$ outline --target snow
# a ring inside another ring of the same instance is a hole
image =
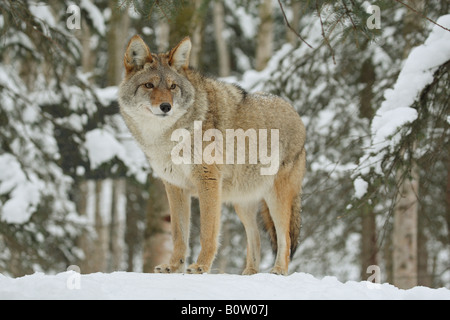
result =
[[[248,12],[246,10],[243,6],[239,6],[236,1],[226,0],[225,3],[225,7],[232,11],[236,16],[241,29],[243,33],[245,38],[251,39],[254,38],[257,33],[258,18],[254,16]],[[228,16],[225,17],[228,18]]]
[[[145,183],[149,172],[148,163],[143,153],[129,135],[124,135],[116,137],[111,131],[113,130],[107,126],[104,128],[96,128],[86,133],[86,140],[84,144],[90,163],[91,169],[96,169],[105,163],[109,162],[116,157],[126,165],[130,174],[135,176],[135,177],[140,183]],[[116,117],[115,119],[115,125],[123,127],[125,125],[121,119]],[[120,129],[123,133],[123,128]]]
[[[125,151],[122,145],[117,141],[113,135],[105,130],[101,129],[95,129],[86,133],[86,141],[85,145],[88,152],[88,156],[90,160],[90,164],[92,169],[98,168],[101,164],[109,162],[112,159],[117,156],[119,158],[125,158]]]
[[[46,275],[42,273],[36,273],[15,279],[0,275],[0,300],[9,299],[152,299],[175,300],[181,299],[198,300],[250,300],[335,299],[428,299],[450,300],[450,290],[445,288],[433,289],[419,286],[406,290],[401,290],[390,284],[378,284],[366,281],[357,282],[353,281],[341,282],[335,277],[329,276],[319,279],[305,273],[295,273],[285,277],[271,274],[263,273],[250,276],[245,276],[225,274],[205,274],[199,275],[177,274],[151,274],[122,272],[85,274],[81,275],[71,266],[68,271],[53,275]]]
[[[110,87],[100,88],[95,88],[94,90],[97,97],[102,104],[104,106],[108,106],[112,103],[118,100],[118,87],[116,86],[108,86]]]
[[[106,28],[104,18],[102,14],[96,5],[95,5],[89,0],[81,0],[80,5],[81,7],[87,11],[89,16],[91,19],[94,26],[101,35],[105,35],[106,31]]]
[[[413,49],[407,59],[393,88],[385,92],[385,99],[381,106],[377,112],[372,123],[372,131],[375,135],[374,142],[380,142],[385,140],[397,130],[400,126],[413,121],[417,118],[417,111],[411,107],[424,87],[433,81],[433,74],[438,67],[450,59],[450,32],[439,27],[435,26],[424,44]],[[445,15],[438,20],[439,24],[450,27],[450,15]]]
[[[372,142],[367,154],[361,158],[360,162],[366,164],[361,174],[367,174],[372,166],[378,174],[382,174],[381,164],[384,154],[383,150],[395,148],[401,138],[401,132],[398,130],[417,119],[418,114],[416,109],[412,108],[420,93],[433,79],[433,74],[437,69],[441,65],[450,59],[450,33],[439,26],[435,26],[424,44],[412,49],[401,71],[393,88],[386,90],[384,94],[385,99],[377,111],[371,124]],[[448,28],[450,27],[450,15],[444,15],[438,19],[437,23]]]
[[[354,180],[355,197],[358,199],[361,199],[367,192],[368,187],[368,183],[360,177],[359,177]]]
[[[46,4],[41,2],[37,3],[30,3],[29,8],[30,12],[38,19],[42,20],[46,24],[52,27],[56,27],[56,22],[53,15],[50,10],[49,6]],[[46,25],[42,24],[43,28],[43,30],[46,30],[45,26]]]
[[[246,71],[243,75],[241,80],[239,81],[239,85],[245,89],[251,91],[264,91],[264,81],[260,80],[269,79],[273,74],[274,70],[278,70],[280,61],[284,58],[291,52],[292,48],[291,44],[288,43],[283,45],[281,49],[276,52],[271,58],[268,63],[267,67],[261,71],[251,70]]]
[[[10,198],[3,203],[0,200],[0,221],[3,221],[7,223],[13,223],[22,224],[29,220],[40,200],[40,192],[39,190],[43,188],[42,182],[37,179],[34,175],[30,175],[30,180],[28,180],[18,160],[12,155],[8,153],[0,155],[0,168],[8,168],[8,170],[0,170],[0,195],[10,194]]]

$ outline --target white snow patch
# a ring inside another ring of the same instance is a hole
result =
[[[13,223],[22,224],[29,220],[40,200],[40,190],[44,187],[42,181],[39,181],[35,176],[30,174],[28,180],[20,164],[13,155],[6,153],[0,156],[0,195],[9,194],[9,199],[2,203],[0,200],[0,220],[9,223]]]
[[[116,157],[122,161],[127,167],[130,174],[134,175],[137,180],[142,183],[145,183],[149,172],[149,165],[141,149],[137,146],[136,142],[132,139],[131,134],[122,134],[118,137],[114,136],[110,131],[101,128],[97,128],[86,133],[86,138],[85,147],[87,151],[90,162],[91,169],[96,169],[101,165],[108,162]],[[115,119],[115,124],[119,126],[119,132],[124,132],[125,128],[125,125],[119,115]]]
[[[42,2],[35,3],[37,2],[31,2],[29,5],[29,9],[32,14],[37,18],[41,20],[47,24],[52,27],[56,27],[56,22],[54,17],[50,10],[50,6]]]
[[[106,27],[103,15],[102,14],[96,5],[95,5],[89,0],[81,0],[80,5],[81,7],[87,11],[90,17],[95,28],[96,28],[100,35],[105,35],[106,31]]]
[[[354,180],[354,184],[355,194],[354,194],[357,199],[361,199],[367,192],[368,186],[368,182],[367,182],[360,177],[359,177]]]
[[[111,86],[109,87],[101,88],[97,88],[95,89],[95,93],[100,102],[105,106],[109,106],[113,101],[117,101],[118,97],[118,87],[116,86]]]
[[[159,299],[180,299],[225,300],[230,299],[237,300],[250,299],[254,300],[303,299],[440,299],[445,300],[450,298],[450,290],[445,288],[433,289],[425,287],[417,287],[407,290],[401,290],[390,284],[376,284],[365,281],[360,282],[350,281],[344,283],[339,281],[336,277],[327,276],[322,279],[318,279],[309,274],[303,273],[295,273],[286,277],[263,273],[250,276],[219,274],[190,275],[186,274],[153,274],[118,272],[107,274],[103,273],[85,274],[80,275],[74,271],[69,271],[53,275],[46,275],[42,273],[37,273],[19,278],[13,279],[0,274],[0,300],[9,299]]]
[[[360,163],[364,166],[360,173],[367,174],[373,167],[378,174],[382,174],[381,161],[384,157],[386,148],[392,150],[399,143],[401,136],[399,129],[417,119],[418,114],[416,109],[410,108],[418,98],[420,93],[433,79],[433,74],[437,69],[441,65],[450,59],[450,33],[438,26],[435,26],[424,44],[414,48],[408,56],[393,88],[386,90],[384,95],[385,99],[377,111],[371,124],[372,142],[370,147],[364,156],[360,158]],[[438,19],[438,23],[446,27],[450,27],[450,15],[444,15]]]
[[[88,152],[88,156],[90,161],[91,168],[94,169],[98,168],[102,164],[108,162],[116,156],[120,159],[125,159],[125,151],[122,145],[117,141],[113,135],[105,130],[97,128],[86,133],[86,139],[85,146]]]
[[[379,142],[385,140],[397,130],[400,126],[413,121],[417,118],[417,111],[411,107],[424,87],[433,81],[433,74],[439,66],[450,59],[450,32],[439,27],[435,26],[424,44],[413,49],[405,62],[403,67],[393,88],[385,91],[385,100],[377,112],[373,120],[371,129],[375,137],[374,141]],[[438,21],[439,24],[450,27],[450,15],[444,15]]]
[[[292,45],[288,43],[284,44],[277,52],[276,51],[269,61],[267,67],[261,71],[251,70],[246,71],[243,75],[241,81],[238,83],[245,89],[251,91],[264,91],[264,80],[269,79],[273,76],[274,71],[278,70],[280,61],[286,57],[292,49]]]

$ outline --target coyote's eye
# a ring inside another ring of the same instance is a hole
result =
[[[149,89],[150,89],[154,88],[154,85],[152,83],[148,82],[149,83],[145,83],[144,86]]]
[[[170,87],[171,90],[174,90],[175,89],[177,85],[176,84],[172,84]]]

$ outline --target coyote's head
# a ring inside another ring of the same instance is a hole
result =
[[[194,88],[184,74],[188,67],[191,44],[189,37],[184,38],[179,44],[167,53],[152,54],[143,40],[136,34],[130,41],[125,52],[124,61],[126,74],[119,90],[119,100],[122,113],[136,120],[148,120],[150,126],[156,119],[159,123],[167,121],[173,123],[185,114],[188,108],[192,105],[194,97]]]

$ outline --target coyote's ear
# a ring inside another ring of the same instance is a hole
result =
[[[124,59],[124,63],[127,75],[132,72],[140,70],[147,62],[152,62],[153,60],[150,51],[148,47],[139,35],[134,35],[131,39],[128,44],[125,54]]]
[[[189,60],[191,47],[191,42],[189,37],[185,37],[180,43],[169,52],[169,65],[174,67],[175,69],[184,68],[184,69],[188,68],[189,64]]]

